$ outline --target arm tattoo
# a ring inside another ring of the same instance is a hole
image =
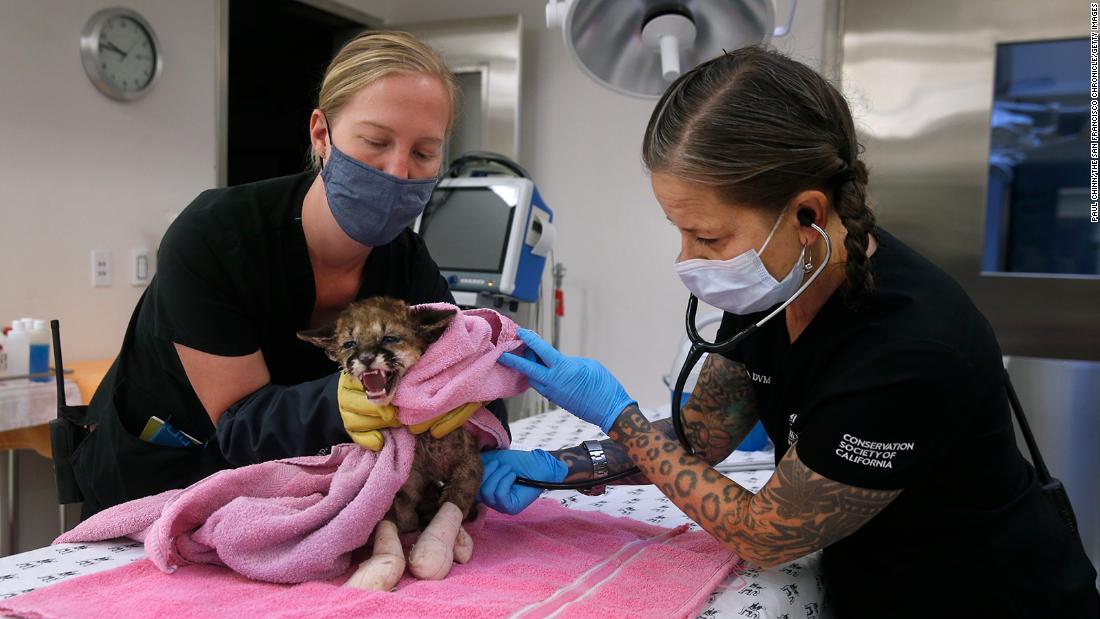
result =
[[[611,430],[612,438],[623,445],[630,456],[650,479],[687,515],[728,548],[761,567],[769,567],[790,561],[827,546],[854,532],[889,504],[902,491],[864,489],[832,481],[812,471],[799,461],[795,444],[788,450],[765,487],[755,496],[715,470],[701,458],[688,455],[677,442],[657,432],[636,407],[630,407],[615,423]]]
[[[710,354],[704,363],[696,386],[682,410],[685,434],[699,455],[712,465],[726,459],[749,432],[757,420],[756,405],[751,383],[742,364],[731,361],[720,355]],[[582,445],[551,452],[570,467],[566,482],[590,479],[592,474],[590,458]],[[617,442],[604,440],[603,444],[611,473],[631,468],[635,464],[624,447]],[[653,429],[673,441],[677,441],[671,420],[665,419],[650,424]],[[631,485],[651,483],[643,472],[612,483]]]
[[[709,354],[701,370],[697,384],[688,401],[683,407],[684,428],[689,440],[701,457],[713,464],[720,462],[730,455],[749,432],[758,419],[754,391],[744,365],[727,359],[719,354]]]

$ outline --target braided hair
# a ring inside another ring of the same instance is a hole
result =
[[[867,200],[868,168],[859,158],[861,151],[850,109],[842,94],[816,71],[774,50],[756,46],[738,49],[701,64],[677,79],[660,98],[647,126],[643,142],[643,162],[651,173],[662,172],[715,188],[723,200],[777,213],[792,199],[804,190],[819,189],[831,197],[831,206],[846,229],[845,299],[852,305],[874,288],[872,268],[865,251],[876,220]]]

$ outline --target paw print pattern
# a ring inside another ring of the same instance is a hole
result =
[[[753,579],[758,578],[760,574],[759,568],[754,567],[746,565],[744,570],[740,571],[740,574],[746,578]]]
[[[86,559],[78,561],[77,564],[82,567],[87,567],[110,560],[110,557],[102,556],[89,559]]]
[[[801,565],[796,562],[786,565],[779,570],[788,575],[793,577],[797,577],[801,572],[803,568]]]
[[[11,592],[0,594],[0,599],[6,599],[27,593],[35,590],[35,588],[29,588],[18,591]]]
[[[760,619],[762,615],[761,613],[764,609],[763,605],[758,602],[754,602],[753,604],[743,608],[738,612],[737,616],[743,617],[747,617],[750,619]]]
[[[59,580],[78,575],[79,572],[75,571],[67,571],[38,577],[42,583],[51,583]]]
[[[754,583],[750,583],[738,591],[738,594],[746,596],[754,597],[759,596],[763,589],[763,586],[758,583],[752,582]]]
[[[793,605],[798,595],[798,589],[796,583],[791,583],[780,588],[785,593],[788,603]]]

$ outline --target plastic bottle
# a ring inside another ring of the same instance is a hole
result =
[[[41,375],[30,379],[35,382],[50,382],[49,369],[49,360],[51,336],[44,320],[33,320],[29,341],[29,373]]]
[[[29,355],[30,333],[24,328],[25,324],[21,319],[13,322],[5,344],[5,349],[8,353],[8,376],[25,376],[29,369]]]
[[[9,366],[9,360],[11,356],[11,344],[8,339],[8,335],[12,329],[12,325],[4,325],[0,331],[0,376],[8,376],[13,374]]]

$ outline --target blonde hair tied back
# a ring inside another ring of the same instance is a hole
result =
[[[397,31],[365,31],[347,42],[330,62],[323,76],[318,95],[316,107],[324,113],[329,122],[334,122],[349,100],[362,89],[387,76],[402,73],[425,74],[438,78],[443,84],[449,95],[451,106],[447,132],[452,128],[460,106],[460,91],[452,73],[441,56],[429,46],[407,32]],[[314,170],[320,170],[321,161],[317,152],[310,147],[310,167]]]

